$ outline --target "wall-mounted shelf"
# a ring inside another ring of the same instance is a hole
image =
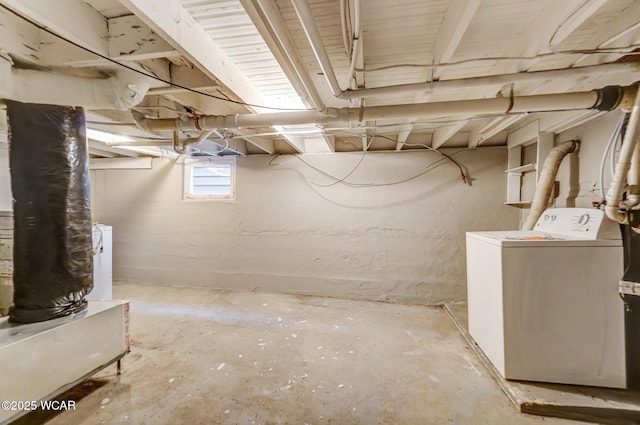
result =
[[[537,183],[543,163],[550,152],[554,145],[554,135],[551,133],[539,132],[539,121],[535,121],[508,135],[507,139],[508,153],[508,167],[505,173],[507,173],[507,195],[505,204],[521,208],[530,208],[530,200],[523,200],[521,196],[522,192],[522,179],[524,173],[535,171]],[[532,163],[522,164],[522,152],[524,147],[536,144],[536,162]]]
[[[536,169],[536,164],[530,163],[528,164],[527,164],[505,170],[505,173],[523,173],[533,171],[537,170]]]
[[[530,208],[531,204],[531,201],[523,201],[521,202],[507,202],[503,203],[506,205],[513,206],[519,208],[525,209],[526,208]]]

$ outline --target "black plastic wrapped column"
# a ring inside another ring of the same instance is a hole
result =
[[[84,112],[81,108],[30,104],[7,101],[9,132],[11,181],[14,201],[14,305],[10,311],[10,321],[21,323],[39,322],[73,314],[87,308],[85,296],[93,287],[92,246],[88,159]]]

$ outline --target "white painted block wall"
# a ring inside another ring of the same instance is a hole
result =
[[[4,142],[0,142],[0,211],[12,211],[13,207],[12,195],[10,183],[9,158],[8,143]]]
[[[557,200],[557,206],[592,207],[592,201],[601,201],[599,178],[599,169],[602,156],[617,122],[623,114],[619,111],[615,111],[578,127],[564,132],[556,136],[556,143],[574,139],[580,140],[580,149],[574,156],[572,166],[570,157],[565,158],[559,170],[558,177],[560,184],[560,195]],[[604,184],[605,192],[611,182],[609,160],[607,159]],[[573,178],[570,172],[573,166]]]
[[[352,188],[339,185],[324,188],[312,185],[307,180],[323,184],[332,182],[291,156],[278,157],[270,168],[271,157],[256,156],[238,159],[236,200],[232,202],[195,202],[182,200],[182,166],[169,160],[155,159],[152,170],[92,170],[92,204],[95,220],[114,226],[114,281],[214,287],[429,304],[465,299],[465,232],[474,230],[513,229],[518,226],[518,210],[504,206],[506,150],[502,148],[481,148],[455,156],[466,165],[475,179],[472,187],[463,184],[456,166],[446,162],[431,172],[408,182],[391,186]],[[441,156],[429,153],[369,153],[349,181],[382,183],[401,180],[418,172]],[[347,174],[361,157],[361,152],[324,155],[304,155],[304,161],[338,176]]]

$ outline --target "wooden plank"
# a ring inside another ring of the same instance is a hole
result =
[[[152,157],[141,157],[139,158],[117,158],[95,159],[90,159],[90,169],[94,170],[115,169],[152,169]]]
[[[523,146],[536,142],[539,134],[539,121],[537,120],[529,124],[514,132],[508,134],[507,139],[507,144],[508,148],[512,148],[518,146]]]
[[[253,84],[228,57],[222,49],[191,16],[187,10],[179,4],[172,0],[122,0],[121,3],[131,10],[156,33],[161,35],[165,40],[206,74],[219,82],[244,102],[255,104],[264,104],[263,96]]]
[[[454,54],[473,18],[480,4],[481,0],[451,0],[436,39],[435,46],[435,58],[437,64],[449,62],[452,58]]]
[[[80,0],[59,0],[53,1],[31,0],[2,0],[3,4],[58,34],[75,42],[85,47],[105,55],[108,55],[108,44],[107,40],[108,32],[107,19],[86,3]]]

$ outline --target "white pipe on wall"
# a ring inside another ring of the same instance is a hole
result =
[[[4,82],[0,88],[0,98],[29,103],[48,104],[110,109],[127,110],[141,102],[149,89],[147,78],[131,72],[122,72],[113,77],[103,79],[79,77],[40,71],[13,68],[9,62],[0,59],[0,80]]]
[[[522,230],[533,230],[535,224],[548,205],[551,196],[555,181],[561,162],[567,154],[572,153],[578,148],[578,141],[571,140],[560,143],[551,150],[543,164],[540,176],[536,188],[529,213],[522,227]]]
[[[633,104],[629,121],[627,125],[622,147],[616,164],[614,177],[607,193],[605,211],[608,217],[615,221],[622,223],[626,223],[628,219],[626,212],[620,211],[620,205],[625,186],[625,180],[631,164],[631,160],[636,146],[640,128],[638,124],[640,116],[640,90],[638,90]]]

